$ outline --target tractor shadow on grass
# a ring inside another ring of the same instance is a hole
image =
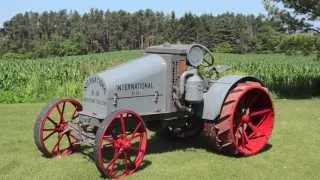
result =
[[[167,153],[170,152],[180,150],[188,152],[197,151],[197,149],[203,149],[210,153],[213,153],[220,156],[225,156],[231,158],[248,158],[245,156],[241,156],[233,155],[217,151],[216,151],[207,143],[205,138],[201,135],[187,140],[182,140],[178,141],[170,140],[162,136],[155,134],[153,134],[148,140],[147,151],[146,155],[155,154]],[[92,146],[80,146],[80,148],[75,152],[82,154],[84,159],[85,159],[93,163],[95,163],[93,148]],[[152,164],[153,163],[145,158],[137,172],[143,170]],[[272,148],[272,144],[267,144],[265,147],[259,154],[264,153],[268,151]],[[101,177],[103,178],[102,174]]]
[[[147,154],[158,154],[170,152],[179,150],[191,152],[189,151],[196,151],[196,149],[203,149],[211,153],[213,153],[217,155],[226,156],[232,158],[246,158],[246,156],[235,155],[228,153],[217,151],[212,147],[209,144],[206,139],[202,136],[201,135],[187,140],[181,140],[179,141],[166,139],[165,137],[158,135],[154,134],[154,135],[150,137],[148,141]],[[272,148],[272,144],[268,144],[257,154],[260,154],[268,151]]]
[[[82,157],[87,160],[91,162],[91,163],[95,163],[95,161],[93,148],[94,147],[90,146],[83,145],[79,147],[75,153],[83,154],[82,155]],[[141,165],[136,171],[137,172],[142,170],[151,165],[152,163],[151,161],[147,160],[144,159]],[[101,178],[106,178],[102,175],[101,173]]]

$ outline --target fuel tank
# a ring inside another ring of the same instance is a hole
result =
[[[167,100],[169,96],[168,84],[169,80],[168,75],[168,62],[161,56],[157,54],[146,54],[140,58],[93,75],[85,80],[84,85],[84,93],[83,110],[80,114],[102,119],[114,111],[125,108],[133,110],[143,115],[154,114],[158,114],[167,111]]]

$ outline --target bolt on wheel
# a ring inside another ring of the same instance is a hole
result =
[[[121,110],[112,114],[105,119],[104,124],[98,131],[96,139],[96,145],[94,154],[97,167],[103,175],[113,178],[117,178],[129,175],[136,171],[140,166],[143,160],[144,156],[146,152],[147,142],[147,133],[145,125],[142,119],[139,115],[132,111],[128,110]]]
[[[75,120],[78,116],[78,112],[82,110],[82,106],[78,101],[71,99],[57,99],[50,102],[43,108],[38,117],[35,124],[34,131],[34,140],[37,147],[45,156],[50,157],[69,155],[75,150],[78,142],[78,138],[73,133],[69,127],[70,122]]]

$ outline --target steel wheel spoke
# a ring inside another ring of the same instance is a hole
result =
[[[129,140],[132,141],[137,138],[140,137],[141,137],[142,133],[135,133],[134,135],[133,133]]]
[[[125,169],[128,170],[128,164],[129,166],[128,162],[129,160],[128,159],[128,155],[125,151],[124,154],[124,160],[123,158],[124,161]]]
[[[240,128],[239,126],[236,130],[235,135],[235,136],[239,137],[237,136],[240,135]]]
[[[79,115],[78,113],[77,115],[77,110],[76,108],[72,115],[72,117],[71,115],[72,119],[76,119]]]
[[[259,116],[267,114],[273,111],[270,109],[264,109],[262,110],[261,110],[251,113],[250,116],[251,117]]]
[[[270,113],[269,113],[262,118],[264,119],[260,119],[260,122],[255,126],[258,128],[260,128],[263,123],[267,120],[269,119],[272,114],[272,112],[274,111],[270,110]]]
[[[59,106],[59,104],[57,104],[56,107],[60,116],[60,118],[59,125],[62,121],[63,123],[63,115],[61,110]]]
[[[119,158],[122,153],[123,152],[116,151],[116,152],[114,156],[110,162],[109,161],[109,165],[114,164],[117,159]]]
[[[255,133],[250,134],[248,137],[251,141],[252,140],[257,139],[263,137],[264,137],[266,136],[262,134],[258,135]]]
[[[111,160],[106,168],[109,173],[111,174],[111,173],[114,168],[115,163],[122,153],[121,153],[117,151],[116,152],[114,156]],[[110,168],[111,166],[111,170]]]
[[[60,143],[63,137],[63,135],[58,135],[58,140],[55,145],[54,145],[52,150],[51,153],[54,153],[54,151],[57,147],[57,151],[59,154],[60,149],[59,145],[60,147]]]
[[[43,131],[56,131],[56,128],[45,128],[47,129],[43,129]]]
[[[120,118],[121,130],[121,134],[124,134],[125,136],[126,132],[126,128],[125,121],[123,117],[123,114],[121,114]]]
[[[57,104],[56,107],[61,118],[62,115],[62,112],[59,106],[59,104]]]
[[[113,143],[114,141],[115,140],[111,137],[105,136],[103,136],[103,140],[105,140],[109,142],[109,143]]]
[[[72,140],[71,142],[70,134],[71,134],[70,132],[67,136],[68,141],[70,145],[71,148],[73,145]]]
[[[137,133],[137,132],[143,124],[141,121],[140,121],[132,133],[131,137],[128,139],[131,141],[140,136],[141,134],[142,133]]]
[[[45,141],[54,134],[57,132],[55,131],[52,132],[43,139],[43,141]]]
[[[239,142],[239,138],[236,134],[235,136],[235,146],[238,146]]]
[[[75,136],[70,133],[69,136],[75,140],[78,141],[78,140]]]
[[[256,135],[261,135],[266,136],[262,131],[255,126],[250,122],[247,123],[248,125],[253,131]]]
[[[246,144],[244,139],[242,135],[241,137],[241,144],[242,146]]]
[[[63,116],[65,109],[66,102],[63,102],[63,104],[61,114]]]
[[[243,140],[245,143],[243,144],[248,144],[249,140],[247,135],[244,129],[241,134],[243,134],[241,136]]]
[[[57,124],[52,118],[48,116],[47,118],[50,122],[56,126],[57,126]]]
[[[251,151],[253,150],[246,145],[242,146],[242,147],[250,151]]]
[[[140,127],[141,127],[142,123],[141,121],[140,121],[134,130],[132,134],[134,134],[132,135],[136,134]]]
[[[235,145],[238,146],[239,142],[239,138],[241,138],[240,129],[242,128],[240,123],[239,123],[234,134],[235,140]]]
[[[241,143],[241,145],[245,145],[246,144],[245,139],[243,133],[243,129],[242,127],[239,131]]]

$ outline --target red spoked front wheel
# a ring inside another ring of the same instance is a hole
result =
[[[69,127],[70,122],[75,120],[78,116],[78,112],[82,110],[81,104],[77,101],[73,99],[57,99],[50,102],[43,108],[38,117],[35,123],[34,132],[34,139],[35,143],[38,148],[44,155],[48,157],[52,157],[60,155],[69,155],[74,151],[78,141],[77,137],[74,135]]]
[[[216,122],[212,123],[208,120],[205,124],[205,133],[209,138],[211,143],[220,150],[234,154],[241,154],[247,156],[255,154],[262,150],[268,142],[272,133],[274,122],[274,113],[273,104],[266,88],[262,87],[260,83],[252,82],[239,83],[235,88],[231,90],[225,101],[221,111],[220,117]]]
[[[147,142],[147,133],[144,121],[139,115],[134,112],[130,110],[120,110],[110,115],[105,119],[104,124],[98,131],[96,139],[96,145],[94,154],[97,167],[103,175],[113,178],[117,178],[129,175],[136,171],[140,167],[146,152]]]

